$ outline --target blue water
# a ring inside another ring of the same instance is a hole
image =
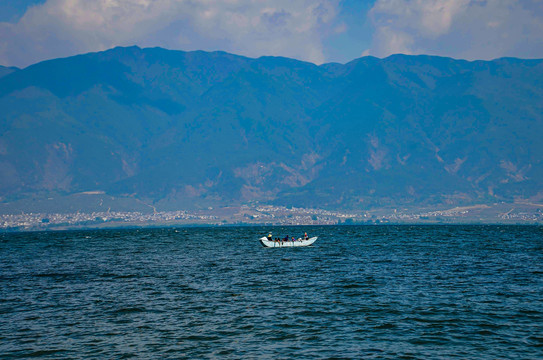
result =
[[[275,236],[310,234],[320,236],[312,248],[262,249],[257,240],[271,228],[204,228],[54,232],[0,234],[0,358],[153,358],[285,358],[308,359],[320,358],[491,359],[543,359],[543,227],[503,226],[345,226],[327,227],[272,228]]]

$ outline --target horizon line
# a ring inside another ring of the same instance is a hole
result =
[[[129,49],[134,48],[143,51],[157,49],[173,52],[192,53],[196,53],[200,52],[209,54],[218,53],[222,53],[248,59],[256,60],[264,58],[279,58],[292,60],[303,63],[311,64],[317,66],[333,65],[335,64],[344,66],[361,59],[370,59],[385,60],[397,57],[424,57],[446,59],[462,62],[472,63],[483,62],[485,63],[503,60],[538,61],[543,61],[543,58],[525,58],[509,56],[500,57],[487,60],[479,59],[471,60],[440,55],[428,54],[415,54],[397,53],[391,54],[385,57],[379,57],[372,55],[367,55],[358,57],[344,63],[335,61],[324,62],[320,64],[305,60],[279,55],[263,55],[256,57],[248,56],[222,50],[205,50],[201,49],[193,50],[171,49],[159,46],[142,47],[135,44],[133,45],[115,46],[104,50],[84,52],[66,56],[41,60],[26,66],[22,67],[11,65],[6,65],[0,64],[0,66],[8,69],[23,70],[41,63],[64,59],[68,59],[81,56],[104,53],[120,49]]]

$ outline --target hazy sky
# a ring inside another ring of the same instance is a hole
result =
[[[0,64],[23,67],[42,60],[107,49],[116,46],[138,45],[142,47],[162,46],[169,49],[192,50],[221,50],[253,57],[265,55],[280,55],[318,63],[329,62],[346,62],[364,55],[384,57],[394,53],[439,55],[467,59],[490,59],[506,56],[526,58],[543,58],[543,0],[272,0],[0,0]]]

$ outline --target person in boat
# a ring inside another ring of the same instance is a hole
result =
[[[294,242],[296,240],[294,236],[290,239]]]
[[[273,237],[272,239],[272,235],[270,232],[267,237],[268,240],[271,241],[272,241]]]
[[[287,234],[286,237],[282,240],[285,241],[289,241],[289,237]]]
[[[305,232],[304,235],[303,239],[306,240],[310,239],[309,238],[307,234],[307,232]]]

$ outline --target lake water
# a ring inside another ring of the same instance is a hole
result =
[[[543,227],[517,226],[328,226],[312,227],[167,228],[163,229],[83,231],[0,234],[0,358],[149,358],[312,359],[316,358],[493,359],[543,359]],[[257,240],[271,229],[274,236],[301,236],[304,231],[320,237],[313,247],[263,249]]]

